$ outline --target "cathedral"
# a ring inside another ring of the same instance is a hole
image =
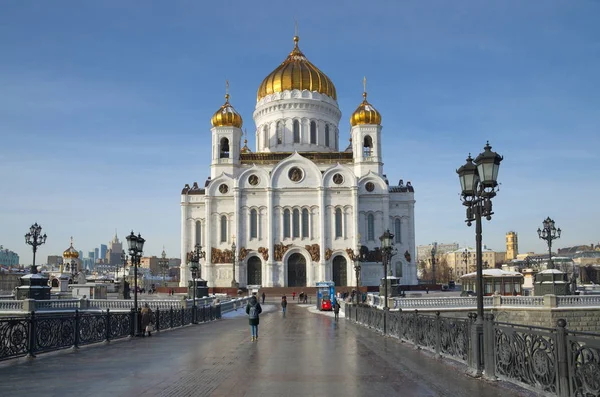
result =
[[[360,286],[376,286],[384,275],[379,238],[388,228],[393,235],[396,254],[391,259],[388,274],[399,277],[402,285],[417,285],[415,257],[414,190],[410,182],[391,185],[383,171],[381,115],[367,99],[366,86],[362,101],[350,117],[351,133],[348,147],[339,141],[339,124],[342,114],[337,102],[336,88],[330,78],[309,61],[299,48],[299,38],[295,36],[293,49],[284,61],[262,81],[258,88],[254,113],[256,147],[253,152],[243,140],[242,117],[234,108],[227,93],[223,104],[211,118],[212,145],[210,175],[204,184],[186,184],[181,193],[181,286],[186,286],[191,279],[189,253],[199,243],[206,256],[200,261],[200,276],[211,287],[260,285],[264,287],[293,287],[312,286],[321,281],[332,281],[339,286],[353,286],[357,284],[355,268],[357,256],[361,251]]]

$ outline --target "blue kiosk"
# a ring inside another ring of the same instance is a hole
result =
[[[323,299],[327,299],[331,300],[332,306],[335,305],[336,298],[335,295],[335,282],[331,281],[316,282],[317,291],[317,295],[316,304],[317,309],[321,310],[321,304]]]

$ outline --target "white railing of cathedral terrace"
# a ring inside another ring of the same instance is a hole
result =
[[[104,311],[108,309],[112,311],[129,311],[133,308],[134,304],[133,300],[111,299],[71,299],[49,300],[0,300],[0,312],[11,313],[38,311],[69,311],[77,309],[82,310],[97,310]],[[147,302],[152,310],[160,309],[162,310],[183,308],[188,309],[193,307],[193,299],[171,299],[169,300],[138,300],[138,307],[143,307]],[[247,303],[247,298],[239,298],[230,300],[226,299],[215,299],[214,297],[196,298],[196,306],[200,307],[217,303],[221,305],[221,312],[227,312],[243,306]]]
[[[436,309],[459,308],[477,308],[476,297],[453,297],[399,298],[393,297],[388,303],[389,309]],[[541,307],[548,306],[547,299],[543,296],[498,296],[484,296],[484,307],[495,307],[499,306],[508,307]],[[600,295],[576,295],[572,296],[555,296],[556,303],[551,306],[555,307],[563,307],[600,306]],[[377,307],[384,307],[383,298],[372,294],[368,294],[367,299],[367,304]]]

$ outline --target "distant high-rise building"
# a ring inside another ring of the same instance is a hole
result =
[[[107,259],[109,264],[114,266],[121,263],[121,256],[123,251],[122,246],[122,242],[118,238],[116,231],[113,239],[109,243],[109,247],[107,255]]]
[[[106,258],[106,256],[108,249],[107,245],[103,244],[101,244],[100,247],[99,258],[96,259],[102,259],[104,262]]]
[[[51,266],[52,267],[57,267],[63,263],[63,257],[59,255],[49,255],[47,258],[47,265]]]
[[[517,258],[518,252],[518,236],[516,232],[512,231],[511,231],[506,234],[506,256],[505,260],[510,261]]]

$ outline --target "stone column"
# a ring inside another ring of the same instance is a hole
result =
[[[315,281],[324,281],[325,276],[326,262],[325,257],[326,241],[327,243],[326,235],[327,231],[326,222],[325,193],[325,189],[322,185],[318,189],[319,203],[319,219],[320,234],[319,238],[320,250],[320,262],[317,271],[315,272],[317,280]]]
[[[205,232],[205,245],[203,248],[205,252],[205,259],[204,264],[205,268],[203,274],[207,274],[206,275],[207,286],[214,287],[215,285],[214,271],[214,267],[212,264],[212,237],[213,233],[212,210],[211,199],[208,195],[205,198],[205,225],[206,223]]]
[[[265,275],[269,277],[266,281],[268,287],[273,287],[277,281],[275,278],[274,246],[274,224],[276,220],[274,219],[273,196],[273,191],[272,187],[267,187],[267,221],[268,223],[267,228],[267,232],[268,252],[269,258],[263,270]]]

